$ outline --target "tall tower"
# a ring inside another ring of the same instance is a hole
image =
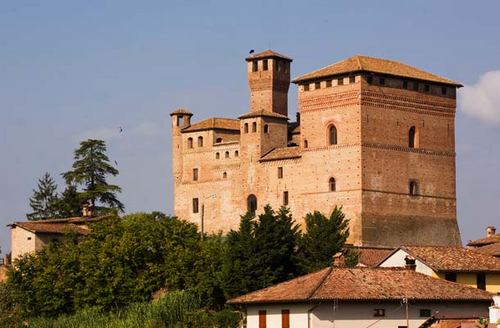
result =
[[[189,111],[183,108],[178,108],[170,114],[171,118],[172,138],[172,171],[174,179],[174,185],[181,182],[180,181],[182,173],[182,156],[183,146],[181,130],[184,128],[189,127],[191,123],[191,118],[193,114]]]

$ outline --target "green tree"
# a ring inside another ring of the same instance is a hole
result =
[[[77,191],[76,187],[72,185],[68,185],[54,204],[54,209],[57,218],[64,218],[80,216],[81,214],[81,206],[82,200],[80,195]]]
[[[122,191],[118,185],[107,184],[107,175],[116,176],[120,172],[110,164],[108,156],[106,154],[106,145],[104,141],[100,140],[89,139],[80,143],[80,147],[74,151],[74,162],[71,170],[62,174],[68,185],[74,185],[82,188],[80,195],[80,199],[90,200],[91,203],[95,210],[117,209],[123,211],[125,206],[117,199],[116,194]]]
[[[29,204],[32,210],[32,212],[27,215],[28,220],[41,220],[50,218],[54,218],[56,215],[56,210],[55,205],[58,199],[57,192],[57,186],[55,182],[49,173],[45,173],[43,177],[38,180],[37,190],[33,190],[33,196],[29,200]]]
[[[323,214],[317,211],[307,214],[305,218],[306,231],[301,236],[298,243],[299,249],[297,256],[297,262],[300,269],[301,273],[306,273],[313,272],[328,266],[332,265],[332,256],[339,252],[344,252],[346,259],[346,264],[352,266],[357,263],[357,255],[353,250],[343,251],[345,243],[349,235],[349,223],[341,209],[337,205],[328,218]]]

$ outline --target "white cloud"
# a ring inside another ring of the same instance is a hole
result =
[[[459,95],[459,106],[461,111],[486,123],[494,125],[500,125],[500,70],[485,72],[476,84],[472,85],[465,85]]]

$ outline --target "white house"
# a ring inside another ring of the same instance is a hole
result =
[[[239,308],[246,316],[246,328],[320,328],[325,327],[352,328],[389,328],[418,327],[438,312],[441,317],[451,316],[456,317],[458,313],[461,317],[478,318],[487,318],[493,295],[485,291],[430,277],[407,268],[376,268],[358,267],[354,268],[330,267],[310,274],[229,300],[228,303]]]

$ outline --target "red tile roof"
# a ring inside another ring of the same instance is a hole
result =
[[[394,248],[370,247],[366,247],[360,246],[362,247],[351,247],[359,253],[359,263],[368,267],[375,267],[383,260],[393,253]]]
[[[249,112],[240,116],[239,119],[257,117],[262,116],[288,120],[288,117],[285,115],[269,111],[261,110],[259,111],[255,111]]]
[[[422,70],[396,61],[372,57],[357,55],[338,62],[328,66],[303,75],[293,80],[294,83],[298,83],[332,76],[364,71],[383,74],[422,80],[458,86],[463,86],[456,82]]]
[[[459,272],[500,272],[500,258],[478,252],[468,248],[448,246],[405,246],[400,248],[402,249],[414,257],[418,259],[436,271]]]
[[[482,246],[496,243],[500,243],[500,234],[495,234],[495,235],[472,241],[469,241],[467,245],[468,246]]]
[[[275,303],[304,302],[313,302],[339,300],[350,301],[392,301],[406,298],[410,300],[427,301],[478,301],[491,302],[493,295],[485,291],[455,283],[431,277],[405,268],[368,268],[364,267],[350,268],[339,268],[329,267],[317,272],[310,274],[229,300],[228,304]]]
[[[210,119],[203,120],[181,130],[183,132],[191,132],[205,130],[219,129],[224,130],[235,130],[240,131],[240,125],[239,120],[235,119],[221,118],[208,118]]]
[[[260,160],[261,161],[266,161],[279,160],[286,159],[301,158],[300,149],[297,145],[292,147],[275,148],[263,156]]]
[[[277,52],[270,50],[265,50],[265,51],[251,55],[246,58],[246,61],[250,61],[255,59],[274,58],[279,58],[284,59],[291,62],[292,61],[294,61],[290,58]]]
[[[99,217],[90,218],[86,217],[76,217],[60,219],[53,219],[33,221],[23,222],[15,222],[7,226],[13,228],[17,226],[31,232],[36,233],[49,233],[54,234],[75,233],[83,235],[88,234],[90,231],[87,225],[88,223],[100,221],[111,216],[103,216]]]
[[[494,244],[489,244],[484,246],[471,248],[474,251],[489,255],[497,257],[500,257],[500,243],[492,243]]]

